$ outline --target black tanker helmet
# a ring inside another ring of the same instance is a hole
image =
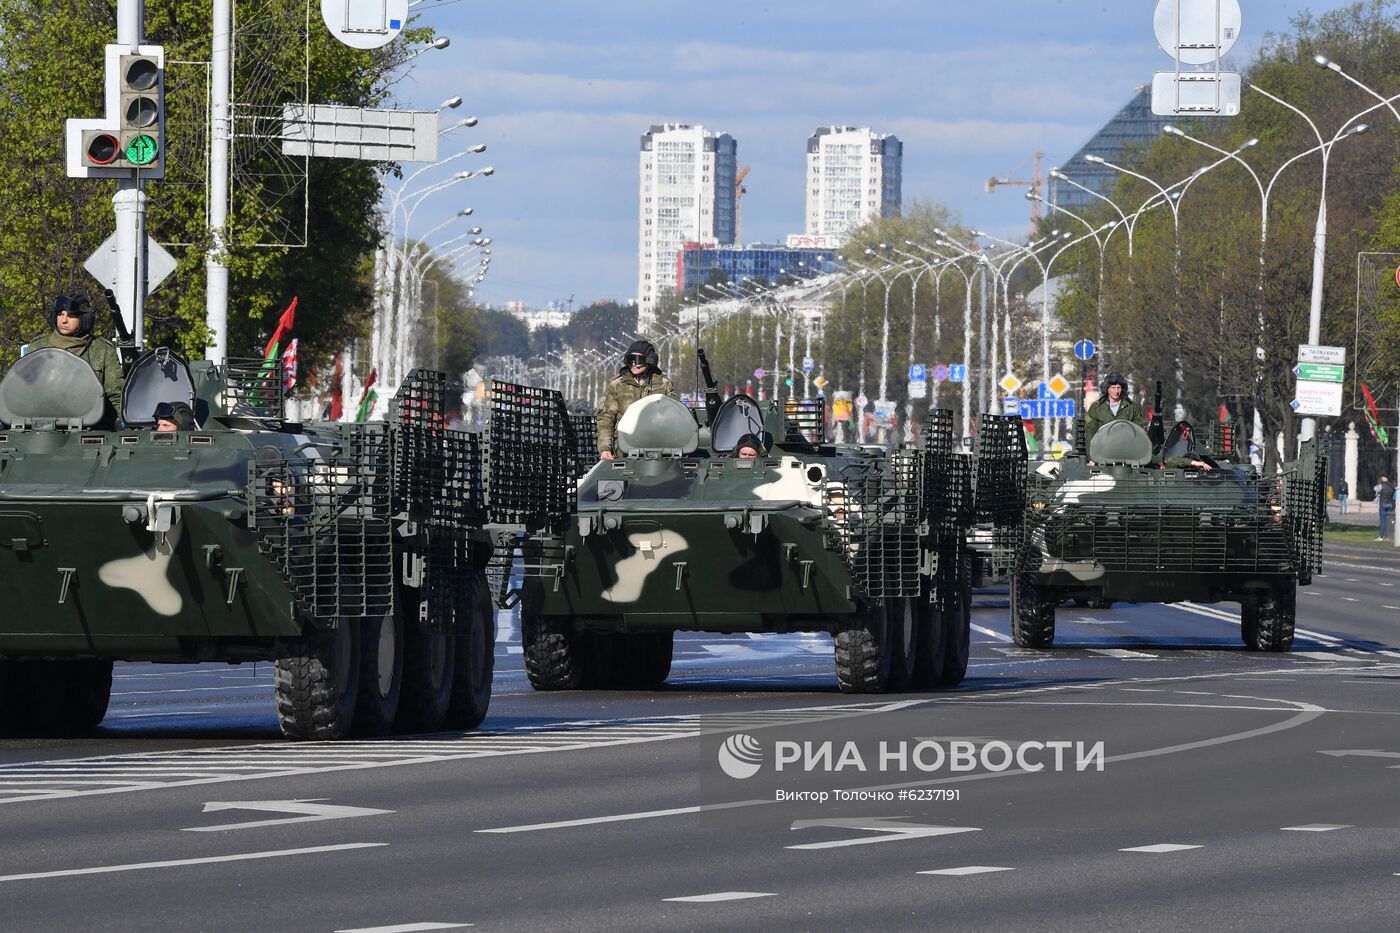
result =
[[[619,372],[630,375],[630,363],[634,357],[641,357],[646,364],[648,374],[660,372],[658,364],[659,358],[656,348],[648,341],[644,339],[638,339],[631,344],[623,355],[623,360]]]
[[[1104,381],[1103,386],[1104,394],[1106,394],[1108,387],[1115,384],[1122,386],[1124,391],[1125,397],[1128,391],[1128,384],[1125,378],[1120,373],[1110,373]]]
[[[738,439],[732,451],[732,456],[737,458],[741,450],[745,448],[751,448],[755,450],[758,457],[763,457],[766,453],[761,439],[755,433],[746,433]]]
[[[95,314],[89,301],[81,295],[76,294],[58,295],[48,313],[48,320],[51,329],[56,329],[57,318],[61,310],[72,316],[76,315],[79,319],[79,328],[75,335],[82,336],[92,333],[95,322]]]

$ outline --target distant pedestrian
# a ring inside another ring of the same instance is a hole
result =
[[[1393,519],[1396,505],[1396,489],[1384,475],[1376,487],[1379,516],[1379,533],[1376,540],[1381,541],[1386,539],[1390,521]]]
[[[1336,489],[1336,495],[1339,505],[1339,512],[1343,515],[1347,514],[1347,509],[1349,494],[1349,486],[1346,480],[1344,479],[1338,482]]]

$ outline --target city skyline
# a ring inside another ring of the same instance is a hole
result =
[[[904,142],[903,206],[920,199],[944,202],[965,221],[1002,236],[1024,236],[1031,214],[1019,188],[986,193],[987,177],[1028,178],[1033,152],[1044,151],[1046,168],[1066,161],[1132,99],[1135,89],[1172,64],[1152,37],[1152,4],[1107,4],[1085,0],[999,0],[973,7],[878,0],[860,7],[772,0],[760,7],[720,1],[696,17],[693,5],[657,0],[640,16],[637,3],[603,0],[583,7],[526,0],[499,8],[426,0],[413,11],[453,44],[419,56],[398,89],[400,106],[430,109],[459,94],[466,103],[444,117],[475,115],[482,122],[443,137],[443,155],[483,141],[490,151],[467,159],[496,167],[496,176],[441,196],[420,211],[412,233],[422,234],[466,205],[493,239],[494,267],[478,295],[496,305],[515,298],[534,306],[576,295],[575,308],[597,299],[628,300],[636,295],[638,263],[637,138],[650,125],[675,120],[712,127],[739,140],[739,165],[752,165],[743,202],[743,241],[776,242],[805,228],[805,142],[816,125],[870,126]],[[1287,29],[1289,16],[1307,8],[1321,14],[1345,3],[1246,0],[1241,40],[1227,65],[1244,66],[1268,33]]]

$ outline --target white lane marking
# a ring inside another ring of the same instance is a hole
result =
[[[500,834],[537,831],[653,818],[746,807],[770,803],[773,801],[763,799],[756,799],[716,804],[638,812],[579,819],[476,830],[475,832]]]
[[[1345,582],[1349,582],[1356,583],[1361,582],[1358,578],[1344,578]]]
[[[1294,657],[1333,661],[1345,659],[1335,651],[1293,651],[1289,653]]]
[[[1344,601],[1352,602],[1356,602],[1360,601],[1356,598],[1350,597],[1340,597]]]
[[[351,930],[336,930],[336,933],[416,933],[420,930],[460,930],[464,927],[473,926],[468,923],[396,923],[392,926],[358,926]]]
[[[1008,643],[1012,641],[1011,637],[1004,634],[977,624],[972,624],[971,629],[1000,641]]]
[[[1358,564],[1344,561],[1328,560],[1327,564],[1332,567],[1342,567],[1354,569],[1360,569],[1390,573],[1400,573],[1400,569],[1393,566],[1388,567],[1384,566]]]
[[[1387,605],[1382,607],[1385,609],[1392,610],[1400,610],[1400,606]]]
[[[1106,649],[1090,648],[1089,651],[1093,653],[1113,658],[1130,659],[1160,660],[1160,658],[1152,654],[1124,649],[1110,648]]]
[[[233,810],[248,810],[295,814],[295,816],[208,826],[188,827],[182,831],[210,832],[306,822],[389,814],[396,811],[388,810],[328,804],[319,802],[322,798],[305,800],[223,802],[207,802],[202,812],[206,813]]]
[[[1354,757],[1393,758],[1400,758],[1400,752],[1390,752],[1379,749],[1345,749],[1341,750],[1319,750],[1319,753],[1333,757]]]
[[[662,900],[666,902],[691,903],[710,903],[778,896],[774,893],[764,892],[729,891],[709,894],[666,898]]]
[[[945,869],[921,871],[916,873],[923,875],[964,876],[978,874],[1011,871],[1015,868],[1007,867],[985,866],[964,866],[962,867]]]
[[[1198,845],[1172,844],[1163,843],[1145,846],[1122,848],[1118,851],[1127,852],[1159,854],[1203,848]]]
[[[877,833],[881,835],[786,846],[789,850],[814,850],[882,843],[904,839],[923,838],[980,831],[978,827],[942,826],[903,822],[891,817],[873,817],[869,818],[842,818],[803,820],[794,821],[791,826],[792,830],[820,827],[851,829]]]
[[[188,859],[160,861],[7,875],[0,876],[0,882],[91,875],[253,860],[344,851],[387,846],[389,843],[351,843],[342,844]]]
[[[1282,831],[1319,832],[1325,832],[1348,828],[1353,828],[1352,824],[1306,824],[1294,826],[1282,827]]]
[[[1165,604],[1184,611],[1239,624],[1241,618],[1234,613],[1190,602]],[[1297,634],[1330,644],[1341,644],[1344,640],[1338,637],[1298,627],[1294,629]]]
[[[161,696],[174,694],[214,692],[273,690],[275,686],[272,682],[256,681],[250,681],[246,684],[235,686],[226,686],[148,690],[112,691],[111,698],[137,696]]]
[[[0,765],[0,783],[33,782],[30,795],[0,795],[0,804],[184,786],[515,755],[591,749],[692,738],[705,735],[838,720],[888,712],[925,702],[919,699],[865,704],[812,706],[795,708],[660,716],[649,719],[589,720],[563,722],[544,727],[521,727],[428,739],[366,740],[297,744],[283,743],[187,749]],[[85,774],[97,779],[82,790],[46,788],[58,778],[80,778]],[[131,776],[131,781],[112,787],[110,777]]]

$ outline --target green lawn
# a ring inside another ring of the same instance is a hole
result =
[[[1326,527],[1324,541],[1333,543],[1349,545],[1365,545],[1380,548],[1393,548],[1393,543],[1391,538],[1384,542],[1375,541],[1379,526],[1345,525],[1334,523]]]

